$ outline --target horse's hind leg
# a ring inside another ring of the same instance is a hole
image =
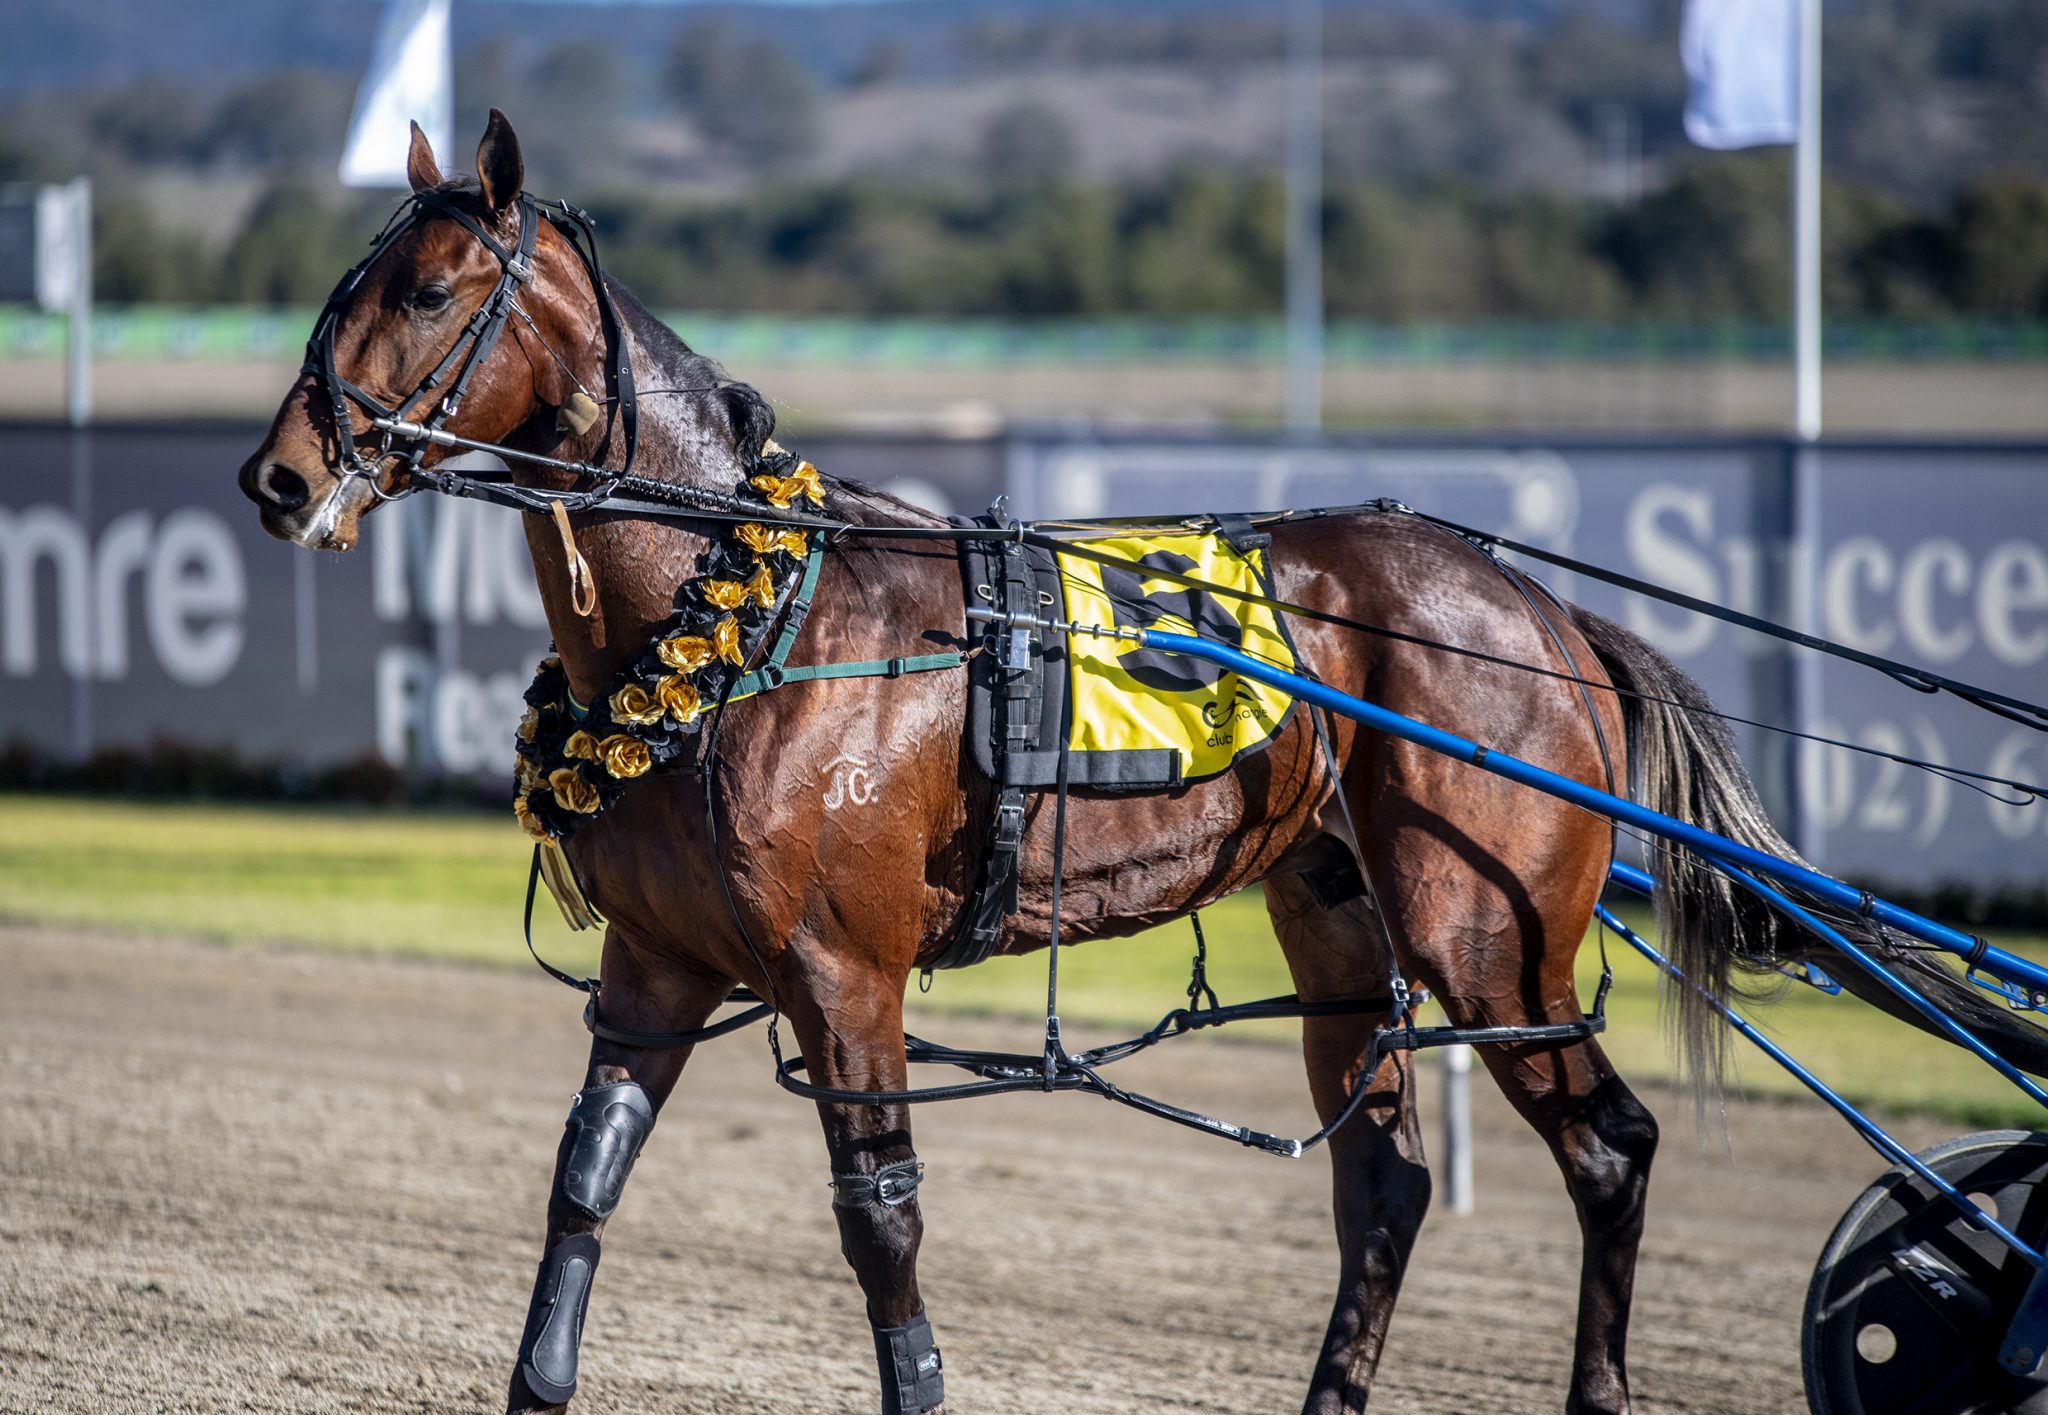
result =
[[[1364,1409],[1412,1248],[1432,1192],[1416,1115],[1412,1068],[1405,1052],[1388,1056],[1370,1078],[1359,1075],[1373,1030],[1386,1020],[1383,1014],[1304,1019],[1304,1050],[1314,1103],[1323,1124],[1335,1118],[1357,1085],[1369,1091],[1356,1115],[1329,1142],[1340,1256],[1340,1286],[1304,1408],[1305,1415],[1332,1415]],[[1363,899],[1323,909],[1297,876],[1280,876],[1265,883],[1268,906],[1300,996],[1311,1001],[1386,996],[1391,964],[1377,923]]]
[[[913,1150],[907,1106],[820,1103],[818,1107],[830,1157],[834,1208],[843,1252],[865,1296],[880,1376],[882,1415],[940,1415],[945,1401],[941,1363],[918,1285],[915,1265],[924,1227],[916,1194],[923,1170]],[[813,1083],[841,1090],[898,1091],[908,1084],[902,1028],[903,975],[844,966],[843,960],[832,976],[828,1003],[814,994],[787,998],[788,1013]]]
[[[594,1038],[584,1084],[575,1098],[559,1149],[548,1208],[546,1241],[508,1393],[508,1410],[521,1413],[565,1410],[577,1386],[579,1346],[603,1231],[618,1202],[628,1173],[690,1053],[691,1048],[635,1049]],[[615,925],[607,932],[603,969],[603,1010],[605,1023],[635,1032],[686,1031],[701,1026],[726,996],[730,983],[662,966],[657,959],[644,967]]]
[[[1558,1047],[1479,1047],[1478,1052],[1511,1104],[1553,1150],[1582,1229],[1582,1259],[1573,1373],[1567,1412],[1621,1415],[1630,1408],[1624,1352],[1649,1171],[1659,1135],[1655,1120],[1617,1075],[1595,1040]],[[1550,855],[1526,845],[1516,870],[1507,871],[1504,844],[1482,870],[1463,862],[1441,869],[1451,852],[1404,877],[1428,885],[1394,890],[1386,901],[1408,963],[1458,1026],[1542,1025],[1582,1020],[1572,966],[1600,876],[1566,861],[1605,860],[1605,838],[1575,842],[1579,853]],[[1576,821],[1552,819],[1523,803],[1523,838],[1567,852]],[[1526,881],[1546,881],[1552,896],[1538,904]]]

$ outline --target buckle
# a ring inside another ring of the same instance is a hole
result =
[[[533,271],[529,262],[516,256],[505,261],[506,273],[521,284],[530,283],[533,277]]]
[[[766,691],[781,687],[786,681],[785,671],[782,665],[771,661],[762,665],[757,671]]]
[[[1025,811],[1021,801],[999,803],[997,810],[994,848],[1000,851],[1013,852],[1017,849],[1022,837]]]
[[[886,661],[883,677],[893,679],[903,676],[906,670],[907,658],[898,657]]]
[[[1022,627],[1013,627],[1009,634],[999,640],[999,666],[1006,671],[1023,671],[1031,668],[1030,656],[1033,640],[1029,630]]]
[[[921,1179],[921,1166],[907,1170],[899,1167],[878,1172],[875,1178],[875,1194],[878,1201],[885,1207],[893,1208],[902,1206],[916,1195]]]

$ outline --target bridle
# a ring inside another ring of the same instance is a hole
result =
[[[375,237],[369,255],[344,274],[325,303],[309,337],[301,372],[313,375],[328,403],[339,441],[341,482],[362,479],[377,500],[397,500],[417,489],[423,459],[433,444],[450,445],[444,424],[457,415],[472,381],[499,343],[513,314],[533,323],[517,303],[518,293],[534,279],[533,256],[542,220],[554,226],[585,265],[597,302],[605,345],[606,402],[622,434],[624,460],[616,472],[541,459],[599,474],[601,497],[630,475],[637,447],[637,406],[629,353],[618,311],[599,263],[592,217],[564,201],[542,202],[523,192],[516,199],[520,233],[509,247],[440,189],[416,192]],[[433,215],[457,222],[499,260],[501,270],[493,290],[475,310],[443,357],[401,402],[389,406],[337,371],[334,340],[344,311],[365,274],[407,232]],[[352,403],[366,414],[380,435],[372,451],[360,446],[352,429]],[[387,483],[385,464],[403,457],[404,486],[395,471]],[[605,444],[608,448],[612,431],[608,418]]]

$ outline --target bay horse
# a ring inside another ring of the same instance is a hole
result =
[[[707,840],[703,781],[687,771],[639,779],[568,841],[568,857],[606,923],[600,972],[606,1024],[641,1033],[699,1028],[738,983],[776,1000],[818,1084],[861,1091],[905,1087],[904,985],[952,937],[977,875],[992,788],[970,761],[959,674],[792,684],[722,708],[719,840]],[[1458,1026],[1548,1025],[1580,1020],[1573,963],[1612,859],[1610,823],[1552,799],[1337,719],[1325,755],[1304,710],[1291,716],[1267,749],[1208,781],[1147,795],[1071,791],[1061,909],[1068,941],[1125,937],[1259,883],[1299,996],[1308,1002],[1384,998],[1390,974],[1428,988]],[[1621,627],[1551,599],[1467,542],[1412,517],[1357,512],[1273,525],[1270,558],[1276,596],[1413,636],[1368,638],[1307,621],[1295,639],[1303,664],[1330,684],[1603,788],[1634,779],[1651,804],[1787,856],[1724,732],[1671,704],[1704,700],[1677,669]],[[268,532],[307,548],[348,551],[373,506],[407,488],[402,458],[354,451],[374,439],[365,406],[399,407],[447,362],[518,260],[524,168],[512,127],[494,110],[470,179],[448,179],[416,127],[408,160],[416,217],[332,304],[331,364],[302,372],[239,478]],[[623,358],[641,394],[637,461],[643,475],[724,492],[759,466],[776,420],[760,393],[729,378],[602,275],[551,220],[539,222],[511,318],[440,413],[445,431],[571,460],[620,465],[616,417],[563,418]],[[1430,1191],[1407,1053],[1395,1051],[1363,1075],[1375,1016],[1309,1016],[1302,1043],[1314,1106],[1326,1123],[1361,1089],[1358,1117],[1329,1141],[1341,1276],[1303,1409],[1316,1415],[1363,1409]],[[1568,1411],[1620,1415],[1630,1407],[1623,1349],[1657,1125],[1590,1037],[1565,1044],[1482,1048],[1488,1071],[1553,1154],[1582,1225],[1583,1249]],[[575,1386],[577,1343],[603,1233],[629,1166],[690,1056],[689,1046],[638,1047],[598,1037],[559,1153],[531,1313],[507,1394],[509,1411],[564,1410]],[[838,1230],[874,1328],[885,1415],[933,1415],[944,1391],[916,1267],[922,1232],[907,1106],[820,1103]],[[594,510],[562,526],[526,516],[529,545],[561,665],[576,700],[591,703],[676,608],[677,591],[707,555],[707,531]],[[793,661],[882,659],[972,642],[954,549],[848,538],[833,545]],[[1053,889],[1051,812],[1037,799],[1026,823],[1001,953],[1045,947]],[[1737,956],[1734,932],[1699,874],[1666,881],[1682,935],[1675,952],[1696,976],[1725,979]],[[826,480],[825,511],[864,526],[937,525],[940,518],[863,485]],[[1669,700],[1663,705],[1425,647],[1436,640]],[[866,796],[832,795],[831,763],[849,753],[873,765]],[[1310,876],[1356,867],[1370,893],[1325,905]],[[565,486],[556,472],[524,470],[522,484]]]

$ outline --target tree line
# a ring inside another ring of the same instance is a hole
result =
[[[805,9],[801,25],[779,10],[633,15],[654,42],[633,46],[587,28],[537,40],[501,6],[471,12],[484,31],[457,53],[458,132],[476,134],[492,100],[516,107],[530,175],[598,212],[609,262],[646,300],[667,307],[810,314],[1265,316],[1279,307],[1283,259],[1277,143],[1246,142],[1233,95],[1270,89],[1283,49],[1282,8],[1105,2],[1038,9],[929,5]],[[1675,48],[1680,0],[1393,4],[1329,0],[1326,30],[1326,290],[1333,315],[1380,319],[1780,319],[1787,305],[1788,185],[1783,151],[1704,155],[1683,141]],[[1840,0],[1828,10],[1826,300],[1836,316],[2040,318],[2048,307],[2048,4],[2003,0]],[[389,200],[336,191],[332,177],[357,73],[302,66],[200,85],[181,72],[0,102],[0,181],[96,178],[99,291],[110,301],[317,303]],[[1179,76],[1184,144],[1173,157],[1121,163],[1102,100],[1148,74]],[[938,95],[951,104],[903,126],[900,149],[849,159],[829,141],[850,113],[919,112]],[[1001,83],[1032,95],[961,122],[960,88]],[[804,35],[831,31],[837,48],[806,47]]]
[[[1189,168],[1151,180],[1113,185],[1030,179],[991,188],[867,179],[768,186],[724,200],[667,199],[620,191],[592,199],[607,267],[650,305],[718,312],[1006,317],[1272,315],[1282,302],[1284,239],[1282,188],[1274,175]],[[1334,182],[1323,205],[1326,299],[1332,316],[1374,319],[1781,320],[1789,302],[1788,179],[1782,154],[1750,153],[1701,158],[1631,204],[1452,183]],[[2048,182],[2017,170],[1977,180],[1931,211],[1854,182],[1831,182],[1824,198],[1827,306],[1836,317],[2048,319]],[[255,202],[237,235],[218,249],[158,226],[145,204],[108,191],[98,204],[96,289],[106,301],[317,305],[384,215],[384,199],[337,200],[303,183],[281,182]]]

